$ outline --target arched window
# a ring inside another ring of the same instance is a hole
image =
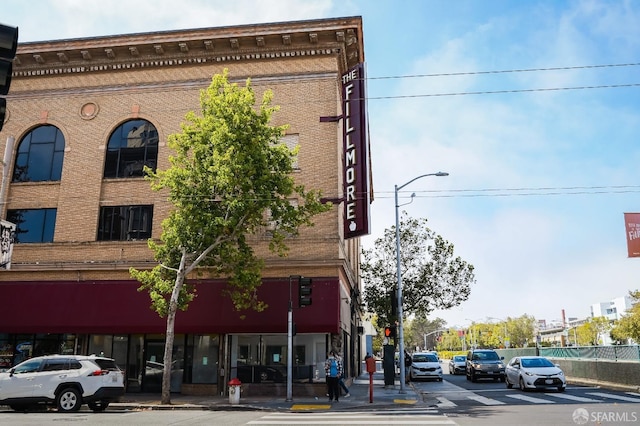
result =
[[[104,170],[104,178],[117,178],[136,177],[143,176],[143,167],[147,166],[154,170],[156,170],[158,149],[158,132],[154,125],[145,120],[130,120],[120,125],[111,135],[109,139],[106,156]]]
[[[56,127],[52,125],[42,125],[29,132],[21,141],[18,147],[13,173],[13,182],[29,182],[52,181],[60,181],[64,154],[65,141],[61,131]]]

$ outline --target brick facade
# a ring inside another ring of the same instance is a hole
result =
[[[171,207],[162,193],[154,192],[143,178],[103,179],[106,149],[110,134],[122,123],[131,119],[146,119],[157,128],[159,135],[158,169],[167,169],[170,151],[166,143],[169,134],[180,132],[180,124],[188,111],[199,111],[199,92],[209,86],[213,75],[228,68],[230,80],[242,84],[249,77],[259,100],[264,89],[274,92],[273,104],[280,107],[271,125],[289,124],[287,134],[297,134],[300,148],[295,178],[308,189],[320,189],[326,197],[341,197],[342,123],[320,123],[319,117],[341,115],[340,77],[347,69],[364,60],[362,24],[360,17],[176,31],[25,43],[19,45],[7,104],[8,116],[0,135],[0,147],[3,151],[7,137],[15,137],[14,152],[27,132],[42,124],[54,125],[63,133],[65,142],[62,176],[58,182],[9,182],[0,212],[3,219],[9,209],[57,208],[53,243],[18,244],[14,246],[11,270],[0,272],[0,283],[123,280],[130,280],[128,268],[154,267],[153,256],[145,241],[96,241],[100,206],[154,204],[152,239],[161,235],[161,222]],[[289,240],[290,254],[282,259],[268,252],[264,235],[253,236],[257,254],[267,260],[263,277],[284,279],[291,275],[333,278],[340,283],[342,297],[355,306],[360,287],[358,266],[360,247],[359,239],[343,239],[342,206],[336,205],[328,212],[316,217],[314,227],[302,229],[299,237]],[[357,324],[352,317],[343,318],[340,327],[350,335]]]

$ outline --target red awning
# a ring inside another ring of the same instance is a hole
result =
[[[167,321],[150,308],[151,303],[147,291],[137,291],[140,284],[136,281],[64,281],[60,282],[0,282],[0,293],[2,297],[0,312],[0,333],[51,333],[102,334],[165,333]],[[279,280],[265,280],[258,292],[258,297],[269,305],[264,312],[247,311],[235,312],[228,297],[224,295],[225,283],[218,281],[199,282],[195,285],[197,294],[187,311],[177,311],[175,333],[205,334],[246,333],[286,333],[289,289],[289,279]],[[339,308],[340,294],[337,279],[313,279],[312,305],[300,309],[294,308],[294,319],[298,333],[337,333],[339,329]],[[292,305],[297,306],[297,299]],[[297,287],[293,292],[295,298]]]

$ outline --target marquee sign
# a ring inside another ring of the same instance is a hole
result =
[[[370,201],[368,159],[368,131],[366,119],[365,83],[364,64],[360,63],[342,75],[343,129],[343,165],[344,199],[343,203],[344,215],[344,238],[347,239],[369,234],[369,217]]]

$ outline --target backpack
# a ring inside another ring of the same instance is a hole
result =
[[[329,375],[331,377],[337,377],[338,373],[338,364],[335,358],[332,358],[330,362]]]

